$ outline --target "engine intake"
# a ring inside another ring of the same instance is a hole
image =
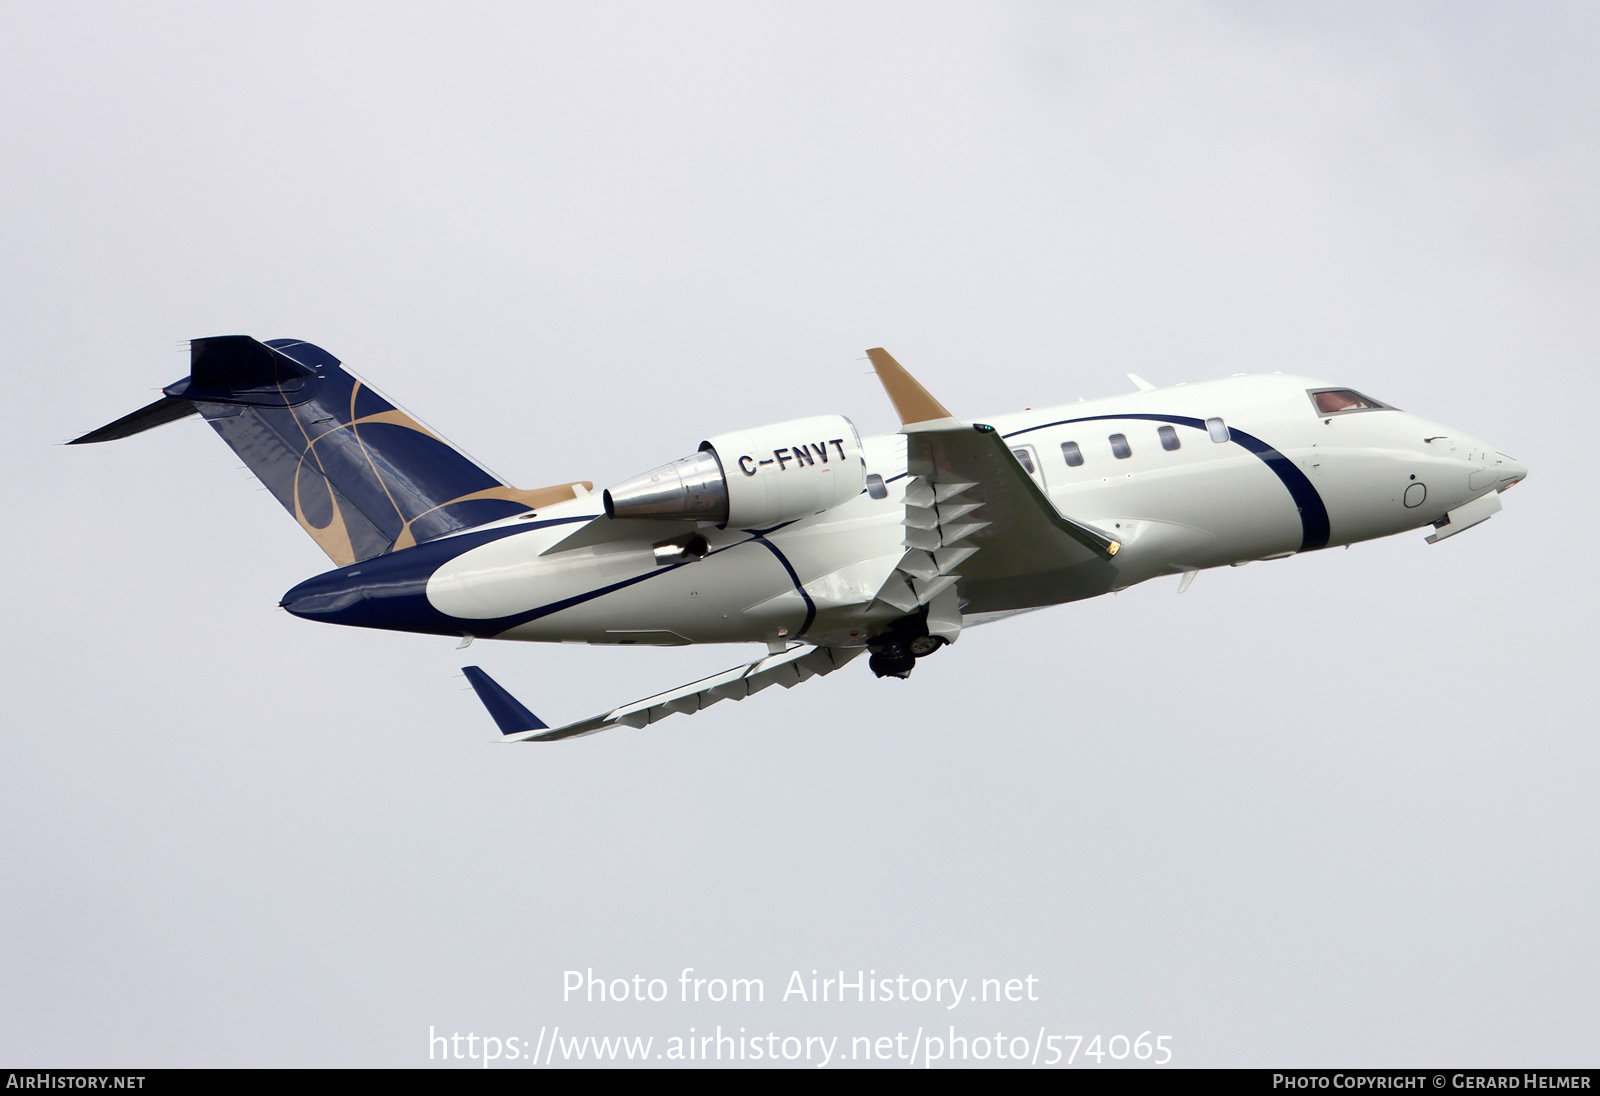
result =
[[[812,417],[720,435],[703,442],[699,452],[618,484],[602,494],[609,517],[703,521],[721,526],[760,527],[803,517],[826,510],[860,494],[866,480],[859,436],[849,419],[836,415]]]

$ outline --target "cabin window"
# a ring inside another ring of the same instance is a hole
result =
[[[1070,467],[1077,467],[1082,465],[1084,460],[1079,445],[1074,441],[1068,441],[1061,444],[1062,454],[1066,464]]]
[[[1221,417],[1213,417],[1205,420],[1205,424],[1211,440],[1216,443],[1224,443],[1230,440],[1229,430]]]
[[[1131,449],[1125,435],[1120,433],[1108,436],[1113,454],[1117,459],[1125,459],[1131,457]]]
[[[880,500],[886,497],[888,493],[885,483],[881,475],[869,473],[866,477],[866,490],[871,499]]]
[[[1345,389],[1319,389],[1307,391],[1319,414],[1324,416],[1359,411],[1394,409],[1390,406],[1353,390]]]
[[[1011,451],[1026,471],[1031,475],[1036,474],[1036,468],[1031,453],[1026,448],[1019,448]]]
[[[1158,435],[1163,448],[1168,451],[1173,451],[1180,448],[1180,442],[1175,428],[1169,425],[1164,425],[1158,428]]]

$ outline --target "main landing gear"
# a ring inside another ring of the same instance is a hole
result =
[[[869,640],[869,667],[877,677],[908,678],[918,659],[933,653],[948,643],[945,638],[928,634],[924,617],[910,617],[897,622],[887,631]]]

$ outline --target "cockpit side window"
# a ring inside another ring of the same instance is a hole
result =
[[[1386,410],[1395,409],[1391,406],[1353,390],[1331,388],[1308,390],[1308,393],[1319,415],[1324,416],[1361,411]]]

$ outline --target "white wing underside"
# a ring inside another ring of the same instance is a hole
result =
[[[865,648],[796,647],[620,707],[606,713],[555,728],[534,729],[506,735],[506,741],[552,741],[589,734],[619,726],[642,728],[675,714],[691,714],[724,700],[740,700],[775,684],[787,689],[811,678],[826,675],[857,657]]]

